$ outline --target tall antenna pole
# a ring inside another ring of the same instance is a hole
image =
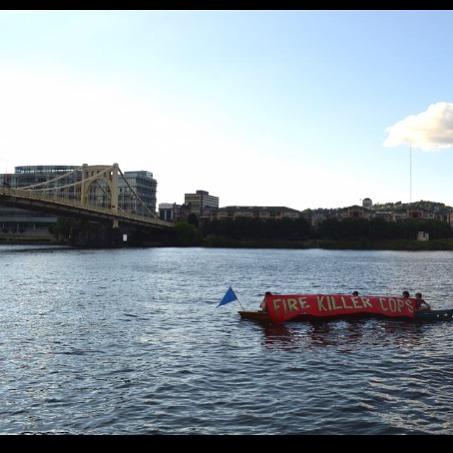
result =
[[[409,167],[410,179],[410,203],[412,203],[412,145],[410,145],[410,163]]]

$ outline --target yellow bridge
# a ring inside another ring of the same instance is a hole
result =
[[[0,186],[0,204],[31,210],[35,210],[47,212],[60,216],[76,217],[96,221],[112,221],[114,229],[120,224],[149,229],[169,230],[174,228],[173,224],[159,219],[155,213],[151,211],[131,186],[117,164],[109,166],[100,165],[92,166],[84,165],[50,180],[24,187],[18,187]],[[125,181],[123,185],[127,188],[129,197],[134,200],[135,209],[125,209],[119,207],[119,187],[118,182],[121,177]],[[99,197],[92,196],[97,193],[102,193],[102,203],[97,202]],[[146,211],[146,215],[141,214]]]

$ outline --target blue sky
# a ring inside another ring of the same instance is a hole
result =
[[[186,12],[65,12],[1,12],[0,17],[0,171],[12,171],[14,166],[30,164],[106,164],[118,162],[123,170],[151,170],[158,181],[158,202],[183,202],[184,193],[202,189],[220,197],[220,205],[284,205],[297,209],[348,206],[370,196],[374,202],[409,201],[409,146],[384,147],[388,128],[410,115],[421,114],[432,104],[452,102],[453,13],[441,11],[337,12],[320,11]],[[453,189],[449,173],[453,165],[452,149],[424,150],[413,148],[413,200],[428,199],[453,205]]]

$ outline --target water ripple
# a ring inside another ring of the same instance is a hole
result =
[[[307,250],[146,249],[82,251],[54,248],[0,246],[2,294],[0,342],[1,383],[0,432],[34,434],[123,433],[176,434],[453,434],[453,346],[452,323],[414,324],[391,320],[363,320],[265,326],[239,319],[236,303],[215,308],[226,288],[232,284],[243,306],[256,308],[265,290],[280,292],[347,291],[399,294],[403,289],[421,290],[436,309],[451,305],[453,262],[452,252],[375,252]]]

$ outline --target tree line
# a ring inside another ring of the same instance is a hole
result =
[[[403,220],[396,222],[388,222],[382,219],[373,219],[369,220],[349,218],[341,220],[333,218],[324,220],[314,227],[306,218],[292,219],[288,218],[278,219],[267,219],[243,218],[215,220],[204,222],[199,226],[193,218],[189,218],[189,223],[199,230],[204,238],[212,236],[244,240],[252,239],[291,240],[300,241],[313,239],[328,240],[373,240],[416,239],[418,231],[423,231],[429,233],[430,239],[444,239],[453,237],[453,230],[448,223],[434,220],[414,219]]]
[[[348,218],[343,220],[333,218],[327,219],[314,226],[305,218],[260,219],[239,217],[235,219],[225,219],[200,222],[196,215],[191,214],[186,221],[180,221],[176,223],[174,232],[169,232],[163,235],[154,232],[151,239],[142,233],[133,231],[128,231],[128,244],[142,244],[154,240],[165,245],[197,246],[222,243],[222,241],[258,241],[257,243],[277,243],[281,241],[299,243],[305,241],[360,241],[415,240],[419,231],[427,232],[431,239],[453,239],[453,230],[448,223],[434,220],[412,219],[403,220],[396,222],[388,222],[382,219],[373,219],[369,220]],[[72,243],[74,245],[93,243],[97,245],[118,241],[122,238],[109,238],[112,234],[111,227],[79,219],[59,218],[56,224],[50,227],[51,232],[62,242]]]

